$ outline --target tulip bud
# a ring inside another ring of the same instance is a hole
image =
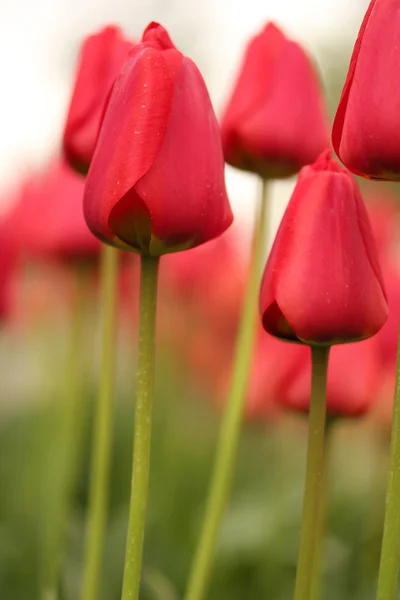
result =
[[[218,125],[205,84],[195,64],[175,48],[161,25],[151,24],[143,36],[143,41],[134,48],[115,83],[104,117],[94,157],[89,171],[84,198],[84,211],[86,220],[93,233],[104,241],[118,247],[146,254],[155,255],[191,248],[218,236],[228,228],[233,218],[226,192],[224,178],[224,162]]]
[[[388,312],[386,296],[376,249],[367,212],[355,181],[350,174],[335,162],[327,151],[311,166],[306,167],[301,171],[294,191],[282,220],[267,263],[262,284],[260,303],[263,326],[271,334],[290,341],[326,345],[361,340],[375,334],[386,321]]]
[[[232,166],[257,173],[266,178],[280,178],[292,175],[305,165],[314,162],[318,156],[329,144],[329,137],[322,96],[316,74],[309,59],[300,45],[286,38],[274,24],[269,23],[262,32],[252,39],[248,46],[235,88],[222,120],[221,129],[225,159]]]
[[[398,41],[400,23],[399,0],[372,0],[363,21],[353,52],[347,77],[337,111],[332,132],[332,140],[334,148],[339,157],[349,170],[357,174],[371,179],[400,180],[400,113],[398,109],[400,94],[397,74],[400,66],[400,47]]]
[[[71,100],[63,137],[63,147],[65,156],[70,165],[79,172],[86,174],[94,152],[105,104],[115,79],[134,44],[124,38],[120,30],[116,27],[108,26],[98,33],[89,37],[84,41],[81,51],[74,89]]]

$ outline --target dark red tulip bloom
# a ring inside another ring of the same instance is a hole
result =
[[[131,40],[126,40],[118,27],[108,26],[98,33],[86,38],[81,49],[74,90],[72,96],[64,132],[63,145],[65,155],[71,166],[80,172],[87,173],[93,155],[105,104],[113,84],[122,66],[134,44]]]
[[[72,260],[86,260],[98,257],[101,245],[97,238],[91,233],[86,224],[83,215],[82,204],[84,185],[84,179],[69,168],[64,161],[54,161],[43,171],[30,178],[23,187],[20,198],[13,210],[13,214],[10,218],[12,222],[13,231],[19,248],[26,256],[38,258]]]
[[[284,215],[266,266],[261,292],[260,305],[264,328],[273,335],[290,341],[328,345],[360,340],[375,334],[386,321],[388,312],[386,297],[376,249],[367,212],[356,184],[352,176],[332,159],[328,150],[311,166],[302,169],[295,189]]]
[[[114,85],[103,121],[94,157],[89,171],[84,198],[84,210],[87,223],[94,234],[104,241],[120,248],[155,255],[191,248],[218,236],[228,228],[233,218],[226,192],[224,178],[224,164],[219,129],[205,84],[195,64],[174,47],[167,33],[160,25],[151,24],[144,33],[142,42],[133,49]]]
[[[400,180],[400,113],[398,109],[400,97],[400,88],[397,75],[400,65],[400,46],[398,42],[400,16],[398,0],[372,0],[363,21],[353,52],[347,77],[335,118],[332,135],[334,149],[347,168],[356,174],[373,179]]]
[[[260,34],[253,38],[248,46],[234,91],[223,116],[221,128],[225,158],[228,163],[238,168],[255,172],[266,178],[279,178],[293,175],[302,167],[315,161],[318,156],[329,144],[329,136],[322,96],[316,74],[309,59],[300,45],[286,38],[274,24],[269,23]]]
[[[381,382],[381,372],[374,338],[357,343],[340,345],[331,349],[328,371],[327,396],[327,410],[329,415],[337,417],[356,417],[367,413],[374,405],[378,398]],[[307,413],[310,405],[311,379],[311,354],[307,348],[307,360],[303,369],[298,371],[297,375],[287,382],[285,393],[280,396],[279,400],[282,405],[289,409]]]

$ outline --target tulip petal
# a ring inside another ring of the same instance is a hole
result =
[[[146,48],[140,45],[134,49],[116,81],[109,102],[103,121],[93,161],[87,177],[84,200],[85,217],[94,234],[104,239],[115,238],[109,226],[108,219],[109,215],[116,205],[149,169],[158,153],[165,137],[173,95],[173,75],[184,57],[176,50],[168,50],[161,53],[152,48]]]
[[[125,40],[119,28],[110,26],[105,28],[100,32],[87,38],[82,47],[74,91],[72,96],[63,138],[63,146],[65,155],[69,163],[78,171],[87,172],[94,152],[105,104],[117,75],[133,46],[133,42]]]
[[[218,125],[215,119],[208,93],[199,71],[192,61],[185,57],[175,79],[175,90],[168,122],[168,129],[159,152],[150,169],[135,185],[136,191],[147,205],[151,217],[153,237],[162,240],[164,244],[175,246],[192,239],[192,246],[219,235],[231,224],[233,218],[227,198],[224,179],[224,162]]]
[[[314,72],[311,70],[309,60],[301,48],[295,43],[286,41],[280,53],[279,70],[269,76],[273,81],[273,94],[266,95],[262,102],[247,117],[243,117],[237,128],[237,134],[240,139],[246,155],[263,157],[266,171],[271,168],[271,176],[276,175],[286,176],[297,172],[302,166],[313,162],[320,153],[326,148],[328,143],[326,122],[322,104],[320,100],[320,92]],[[313,136],[308,134],[313,130]],[[296,96],[296,102],[292,101]]]
[[[156,22],[151,22],[146,28],[143,33],[142,38],[142,42],[148,43],[151,42],[155,42],[157,48],[161,50],[170,49],[176,48],[175,47],[166,29]]]
[[[235,125],[238,121],[243,122],[252,116],[266,100],[274,78],[276,74],[273,67],[277,67],[277,60],[284,48],[286,40],[282,32],[272,23],[268,23],[262,32],[251,40],[246,51],[236,85],[225,111],[224,122],[222,130],[228,129],[231,123]],[[265,69],[267,64],[270,69]]]
[[[400,180],[399,142],[400,118],[397,99],[399,95],[397,72],[400,58],[400,46],[398,42],[400,33],[400,16],[398,0],[372,0],[361,27],[353,53],[347,78],[333,127],[332,138],[335,149],[344,164],[354,173],[371,179]]]
[[[361,44],[361,40],[363,33],[367,27],[369,18],[376,0],[372,0],[364,17],[357,40],[356,41],[350,63],[348,73],[342,92],[332,129],[332,141],[334,150],[340,159],[340,144],[343,127],[350,90],[353,80],[358,56],[360,51]]]

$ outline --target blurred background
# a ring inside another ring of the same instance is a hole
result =
[[[27,0],[17,0],[13,3],[3,2],[1,8],[0,68],[8,87],[1,99],[0,124],[2,135],[0,141],[0,185],[7,186],[20,177],[21,171],[43,162],[58,146],[73,83],[77,54],[83,36],[98,29],[106,23],[120,24],[129,35],[139,38],[147,23],[155,19],[167,27],[176,45],[195,60],[206,80],[217,114],[220,114],[231,88],[232,80],[238,70],[245,42],[269,20],[273,20],[290,35],[304,43],[319,65],[332,111],[336,105],[356,34],[368,2],[364,0],[325,0],[323,5],[317,0],[280,0],[251,0],[244,2],[225,0],[138,0],[131,2],[124,0],[86,0],[82,2],[61,0],[36,0],[33,4]],[[253,177],[228,168],[227,175],[230,197],[235,209],[246,224],[251,222],[255,182]],[[274,224],[279,218],[293,183],[277,184],[274,196],[280,197],[274,209]]]
[[[34,240],[40,259],[34,253],[15,268],[0,296],[0,597],[5,600],[53,600],[43,595],[43,583],[59,572],[59,600],[74,600],[79,597],[87,500],[90,440],[99,367],[98,249],[91,248],[82,262],[65,246],[44,239]],[[82,37],[108,23],[119,24],[136,39],[151,19],[165,24],[177,46],[196,61],[206,80],[218,115],[222,110],[248,38],[272,19],[287,33],[302,42],[320,66],[330,112],[333,116],[367,0],[315,0],[233,0],[79,0],[13,0],[0,6],[0,62],[3,86],[0,102],[0,208],[5,211],[23,194],[51,197],[55,194],[83,192],[66,177],[27,189],[26,182],[31,171],[45,168],[58,151],[75,72],[77,54]],[[142,600],[177,600],[182,597],[199,530],[229,374],[248,263],[246,240],[254,217],[257,178],[227,168],[228,189],[237,223],[217,244],[218,253],[200,250],[165,259],[161,275],[154,435]],[[231,499],[221,528],[209,600],[288,600],[292,598],[298,547],[304,477],[307,422],[293,399],[307,395],[307,356],[293,354],[287,345],[263,340],[260,332],[248,393],[245,422]],[[368,600],[374,597],[381,538],[393,388],[397,322],[394,315],[379,340],[352,345],[344,360],[337,358],[331,377],[332,397],[350,408],[334,420],[330,437],[326,542],[324,548],[322,597],[327,600]],[[100,600],[120,599],[130,485],[138,306],[138,260],[133,256],[123,259],[119,285],[118,372],[108,524]],[[394,313],[400,309],[397,229],[398,213],[396,192],[370,183],[365,188]],[[275,230],[294,184],[292,180],[273,184],[273,215],[269,226]],[[0,280],[5,259],[7,249],[1,245]],[[31,221],[42,217],[39,208],[28,213]],[[68,394],[76,397],[73,407],[64,400]],[[79,370],[78,384],[70,375]]]

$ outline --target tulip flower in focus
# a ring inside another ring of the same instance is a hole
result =
[[[329,144],[329,137],[323,99],[316,73],[308,57],[300,45],[286,38],[274,24],[268,23],[261,33],[252,39],[248,46],[235,87],[222,119],[221,128],[225,160],[234,167],[255,172],[267,179],[291,176],[304,166],[315,161],[318,156]]]
[[[82,209],[82,202],[84,186],[84,179],[73,172],[63,160],[53,160],[47,168],[30,178],[22,188],[20,198],[14,207],[10,217],[16,242],[21,252],[27,257],[31,258],[71,260],[76,261],[97,259],[101,244],[89,230],[85,222]]]
[[[397,0],[372,0],[362,23],[355,46],[333,126],[332,139],[334,148],[339,157],[349,170],[357,174],[371,179],[392,180],[400,180],[400,114],[398,108],[400,93],[400,87],[397,76],[400,65],[400,48],[398,42],[398,35],[400,24],[400,14]]]
[[[87,178],[84,199],[85,218],[92,232],[103,241],[120,248],[155,256],[197,246],[222,234],[230,225],[233,218],[226,192],[224,178],[224,162],[218,126],[205,84],[195,64],[175,48],[167,33],[160,25],[151,23],[145,31],[141,42],[132,51],[114,85],[106,110],[94,156]]]
[[[114,82],[122,66],[134,44],[133,41],[125,39],[119,28],[108,26],[95,35],[87,37],[82,46],[75,83],[63,136],[63,147],[65,156],[70,165],[81,173],[87,173],[94,152],[105,104]]]
[[[352,176],[335,162],[327,151],[311,166],[305,167],[300,173],[298,181],[281,223],[265,269],[260,298],[260,304],[263,326],[270,333],[285,340],[312,344],[327,345],[361,340],[375,334],[387,320],[388,310],[383,280],[368,215],[357,186]]]

